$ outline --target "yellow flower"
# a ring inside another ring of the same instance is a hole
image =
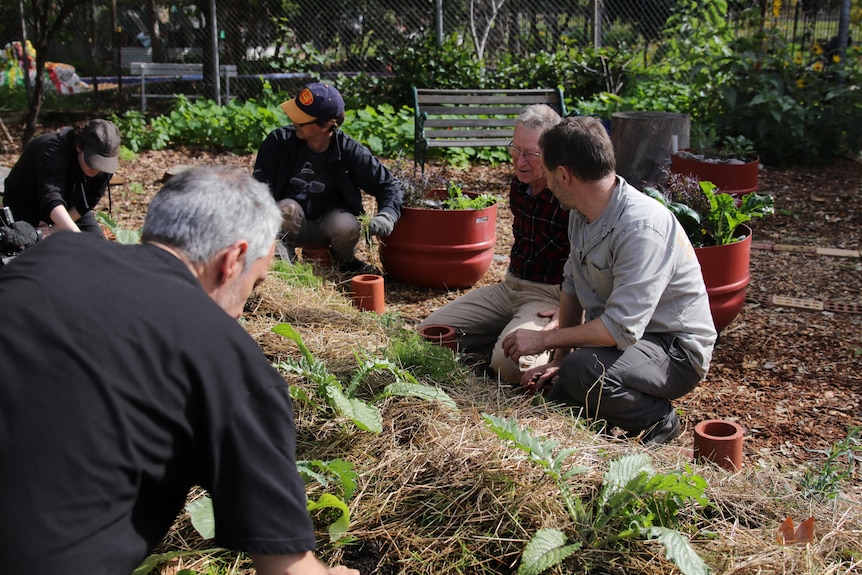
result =
[[[780,0],[773,0],[772,9],[773,16],[776,17],[780,16],[780,13],[782,5],[782,1]]]
[[[796,82],[797,87],[800,88],[804,88],[806,84],[804,79],[803,78],[799,78]]]
[[[823,70],[824,66],[823,62],[818,60],[819,61],[815,61],[812,65],[812,69],[816,72],[820,72]]]
[[[833,64],[834,63],[840,63],[841,59],[841,58],[840,54],[834,54],[832,57]]]
[[[799,65],[802,64],[802,56],[801,52],[797,52],[794,57],[794,60],[795,64]]]
[[[822,54],[824,50],[820,44],[814,44],[812,51],[817,55],[818,55]]]

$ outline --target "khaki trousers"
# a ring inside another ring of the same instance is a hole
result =
[[[509,272],[503,281],[497,284],[480,288],[469,292],[430,314],[420,325],[441,324],[453,326],[459,334],[459,351],[491,356],[491,365],[503,380],[510,383],[519,383],[523,372],[530,368],[547,363],[550,359],[550,352],[522,357],[517,363],[506,357],[502,349],[502,341],[508,334],[517,329],[541,330],[549,323],[549,318],[538,317],[539,312],[553,310],[559,306],[561,287],[557,285],[542,284],[521,279]]]

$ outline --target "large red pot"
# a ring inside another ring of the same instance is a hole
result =
[[[473,286],[488,270],[493,260],[496,237],[496,221],[497,205],[475,210],[458,210],[405,207],[393,231],[388,237],[382,238],[379,253],[388,279],[422,287],[437,288],[463,288]]]
[[[716,329],[720,332],[731,323],[743,308],[750,279],[750,250],[752,239],[752,231],[748,226],[742,225],[738,229],[739,235],[746,234],[743,240],[724,245],[695,248],[695,252],[699,262],[709,298],[710,308]]]
[[[709,181],[717,186],[719,192],[725,192],[734,196],[740,196],[759,190],[759,158],[747,163],[735,164],[711,162],[699,160],[675,153],[671,157],[670,171],[679,174],[696,176],[700,181]]]

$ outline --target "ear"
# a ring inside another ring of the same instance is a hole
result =
[[[217,283],[223,285],[236,278],[242,275],[245,265],[246,257],[248,250],[248,242],[245,240],[241,240],[221,251],[216,257]]]

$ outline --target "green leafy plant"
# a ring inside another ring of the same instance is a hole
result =
[[[803,41],[796,40],[781,27],[769,21],[775,15],[762,13],[756,9],[743,12],[740,24],[755,32],[751,34],[740,34],[730,45],[731,51],[727,54],[716,54],[708,71],[715,79],[712,90],[703,93],[700,119],[714,124],[720,134],[741,134],[753,141],[763,162],[777,164],[828,159],[840,154],[856,155],[862,147],[862,96],[858,89],[859,66],[855,58],[849,57],[842,60],[838,54],[830,54],[809,34],[802,35]]]
[[[336,509],[337,517],[328,527],[331,541],[336,541],[345,536],[350,520],[350,512],[346,502],[350,500],[355,492],[358,475],[354,470],[352,463],[339,459],[329,461],[315,460],[311,461],[303,460],[297,461],[297,470],[307,483],[314,481],[327,489],[333,482],[337,484],[339,494],[324,493],[316,499],[309,499],[307,503],[307,511],[311,512],[324,509]],[[215,537],[216,529],[212,500],[209,496],[203,495],[186,504],[185,508],[189,515],[192,526],[203,539],[211,539]]]
[[[714,126],[695,125],[691,131],[690,152],[707,160],[722,162],[736,161],[741,162],[749,162],[757,160],[758,156],[753,143],[749,138],[743,135],[729,136],[719,136]]]
[[[810,466],[800,478],[799,483],[805,497],[832,499],[838,498],[840,494],[840,489],[843,484],[853,479],[862,450],[862,427],[857,426],[849,429],[847,437],[831,446],[829,450],[807,450],[816,453],[820,453],[826,456],[825,462]]]
[[[398,156],[390,169],[393,176],[401,182],[404,193],[404,205],[408,207],[437,209],[468,210],[481,209],[493,205],[497,202],[497,198],[490,194],[483,194],[473,195],[464,192],[461,185],[448,178],[445,169],[433,176],[428,172],[421,173],[415,165],[411,164],[402,156]]]
[[[410,367],[410,371],[417,377],[426,376],[434,381],[441,382],[463,379],[467,374],[467,370],[464,365],[460,363],[457,355],[449,348],[433,344],[425,340],[413,329],[405,329],[403,325],[390,330],[389,343],[386,352],[387,356],[399,365]]]
[[[667,558],[675,564],[684,575],[708,575],[709,568],[691,546],[687,538],[679,531],[679,512],[690,502],[704,507],[710,504],[705,494],[706,481],[686,468],[685,472],[658,473],[653,469],[650,457],[644,452],[623,456],[610,463],[597,498],[586,504],[573,490],[568,479],[590,470],[582,466],[566,468],[566,460],[577,450],[573,448],[559,448],[558,441],[539,438],[510,420],[483,413],[488,428],[498,436],[526,454],[530,461],[542,467],[545,474],[554,480],[573,523],[573,532],[579,539],[570,543],[562,530],[549,528],[540,529],[528,543],[522,556],[519,575],[537,575],[563,562],[586,544],[599,550],[634,538],[655,539],[665,546]]]
[[[763,217],[774,212],[774,198],[770,195],[763,195],[752,192],[738,200],[728,193],[716,193],[717,188],[712,182],[702,181],[688,175],[669,173],[666,182],[659,187],[645,186],[643,192],[666,206],[678,219],[685,230],[693,246],[698,247],[729,244],[739,239],[735,234],[738,226],[756,217]]]
[[[132,230],[121,228],[117,222],[109,215],[106,212],[100,211],[95,214],[97,221],[108,229],[111,234],[113,234],[119,244],[137,244],[140,240],[140,232],[136,230]]]
[[[414,376],[387,359],[356,355],[358,367],[345,387],[334,374],[329,371],[325,363],[315,358],[303,341],[300,335],[291,325],[282,323],[275,326],[271,331],[295,341],[301,353],[301,358],[281,361],[277,367],[289,373],[295,373],[304,377],[316,385],[317,393],[325,399],[329,407],[336,415],[346,417],[360,429],[379,434],[382,430],[382,416],[379,410],[371,403],[357,396],[359,385],[371,373],[388,373],[396,380],[387,385],[373,400],[391,396],[417,397],[430,401],[437,401],[452,409],[457,409],[456,404],[445,392],[438,388],[420,383]],[[291,385],[291,394],[294,399],[314,405],[311,397],[300,388]]]
[[[329,487],[330,483],[336,482],[339,488],[340,495],[329,492],[321,494],[317,499],[309,499],[307,503],[307,511],[311,512],[321,510],[334,509],[338,515],[328,526],[330,541],[337,541],[346,536],[350,520],[350,512],[347,503],[352,497],[355,491],[359,475],[354,471],[352,463],[339,459],[329,461],[315,460],[311,461],[301,460],[296,463],[300,473],[307,481],[311,479],[316,481],[325,488]]]
[[[441,202],[446,209],[461,210],[469,210],[482,209],[490,206],[496,204],[497,198],[490,194],[482,194],[471,196],[464,193],[461,186],[450,181],[447,185],[447,189],[448,197]]]

